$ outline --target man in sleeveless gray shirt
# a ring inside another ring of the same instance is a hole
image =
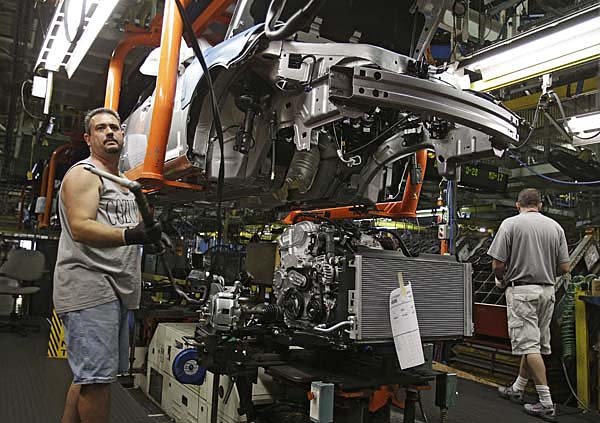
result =
[[[515,382],[510,386],[498,388],[501,397],[522,403],[524,390],[530,376],[533,378],[540,401],[535,404],[525,404],[525,410],[530,414],[545,418],[555,417],[555,409],[547,382],[545,366],[542,355],[550,355],[550,325],[554,308],[555,296],[554,284],[557,276],[569,272],[569,258],[564,231],[557,222],[541,214],[541,201],[539,192],[534,189],[525,189],[519,193],[518,200],[516,204],[519,214],[503,221],[498,230],[488,252],[493,259],[492,265],[498,287],[506,289],[508,325],[513,354],[522,356],[519,374]]]
[[[127,370],[128,339],[128,310],[139,308],[141,284],[141,253],[139,244],[152,243],[160,241],[161,230],[159,224],[147,229],[138,220],[138,211],[133,194],[111,181],[105,180],[85,170],[82,165],[88,164],[118,176],[118,164],[124,136],[118,114],[111,109],[99,108],[86,114],[84,138],[90,149],[90,157],[74,165],[64,177],[60,191],[58,205],[62,228],[54,277],[53,303],[64,324],[69,364],[73,373],[73,382],[67,394],[62,423],[107,423],[110,405],[110,383],[114,382],[118,372]]]

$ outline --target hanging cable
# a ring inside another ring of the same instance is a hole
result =
[[[28,110],[25,104],[24,93],[24,88],[26,83],[32,83],[32,81],[30,80],[24,80],[21,86],[21,101],[23,109],[27,115],[31,118],[35,120],[41,120],[44,118],[35,115]]]
[[[217,242],[220,243],[222,238],[222,232],[223,228],[221,214],[222,216],[222,202],[224,178],[224,136],[218,106],[211,75],[194,32],[180,0],[174,0],[183,21],[184,31],[193,50],[196,57],[200,63],[207,83],[211,105],[214,126],[216,131],[220,150],[220,159],[217,184],[217,222],[218,228],[217,232],[218,236]]]
[[[531,129],[528,134],[525,140],[520,144],[513,147],[514,150],[518,150],[524,147],[529,141],[536,128],[535,129],[539,116],[539,112],[541,108],[541,103],[543,96],[544,95],[540,95],[536,106],[533,120],[531,125]]]
[[[600,131],[599,131],[594,134],[588,137],[583,137],[575,135],[572,136],[574,137],[583,140],[589,140],[598,137],[600,135]]]
[[[409,117],[407,116],[400,119],[374,138],[368,142],[350,151],[344,153],[345,156],[350,155],[362,150],[375,143],[379,141],[384,140],[389,133],[400,126],[408,122]]]
[[[429,421],[426,414],[425,413],[423,405],[420,391],[418,391],[418,403],[420,408],[421,414],[425,423],[429,423]]]
[[[508,149],[507,154],[516,161],[523,167],[527,168],[531,172],[537,176],[542,178],[551,182],[565,185],[580,186],[591,185],[595,185],[600,184],[600,180],[596,181],[590,181],[576,182],[564,181],[549,177],[538,172],[524,162],[517,156]]]
[[[560,98],[556,92],[552,91],[552,93],[551,93],[554,98],[556,103],[557,103],[563,121],[564,123],[567,119],[562,103],[562,102]],[[583,140],[589,140],[595,138],[599,135],[600,135],[600,131],[599,131],[592,135],[588,137],[583,137],[573,134],[567,124],[567,126],[566,130],[568,134],[573,137]]]
[[[64,23],[65,37],[67,41],[71,44],[78,42],[83,34],[84,30],[86,10],[86,0],[81,1],[80,7],[81,7],[80,13],[80,17],[78,25],[74,36],[71,38],[71,30],[69,27],[69,14],[73,12],[72,6],[73,2],[70,0],[66,0],[64,6]]]
[[[277,25],[286,5],[287,0],[272,0],[269,5],[265,21],[265,34],[268,39],[276,41],[282,40],[290,36],[305,27],[313,21],[320,7],[324,4],[325,0],[309,0],[298,10],[282,25]]]
[[[569,377],[565,362],[564,360],[561,360],[562,364],[562,366],[566,381],[570,390],[571,394],[584,409],[587,412],[591,411],[590,409],[576,394]]]

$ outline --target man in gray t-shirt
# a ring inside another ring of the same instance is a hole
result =
[[[511,386],[498,388],[501,397],[522,402],[524,392],[529,376],[533,377],[540,400],[537,404],[526,404],[525,409],[528,413],[543,417],[551,417],[555,415],[555,409],[547,382],[545,365],[542,356],[550,353],[550,325],[555,301],[554,288],[556,277],[569,271],[569,259],[564,230],[556,221],[541,214],[541,201],[539,192],[534,189],[524,189],[519,194],[516,204],[519,214],[503,221],[499,228],[487,253],[493,258],[492,265],[498,288],[506,288],[508,326],[513,354],[522,356],[519,376]]]
[[[133,195],[125,189],[110,181],[101,178],[85,170],[82,165],[86,164],[119,176],[118,164],[124,136],[118,114],[109,108],[94,109],[86,115],[84,138],[90,149],[90,157],[72,167],[65,176],[60,189],[58,205],[62,228],[54,277],[54,304],[64,324],[68,360],[74,378],[67,395],[62,422],[108,422],[110,399],[110,383],[115,382],[118,370],[126,370],[128,341],[128,310],[138,308],[141,288],[140,244],[157,242],[161,236],[160,224],[147,229],[138,220],[138,211]]]

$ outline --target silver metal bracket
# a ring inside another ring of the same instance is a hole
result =
[[[496,146],[504,146],[519,140],[518,127],[520,122],[518,116],[494,102],[473,93],[464,92],[452,86],[406,75],[365,67],[357,66],[355,67],[332,67],[330,74],[330,100],[342,107],[346,105],[372,107],[392,107],[404,110],[409,110],[425,118],[434,116],[475,129],[494,138]]]

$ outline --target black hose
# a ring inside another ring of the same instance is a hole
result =
[[[162,266],[166,270],[168,279],[173,288],[178,295],[183,298],[189,303],[192,304],[201,305],[205,303],[207,295],[203,295],[203,300],[197,300],[188,296],[175,282],[170,268],[167,264],[164,254],[159,254]],[[205,291],[208,292],[208,290]]]
[[[329,223],[338,229],[341,234],[348,233],[348,231],[343,228],[339,223],[325,216],[319,214],[308,212],[300,212],[294,216],[292,222],[293,224],[297,223],[300,217],[307,217],[313,219],[320,220]]]
[[[413,255],[408,248],[400,236],[395,232],[394,231],[382,228],[373,228],[374,231],[382,232],[387,233],[391,235],[398,241],[399,245],[400,248],[404,255],[408,257],[414,257],[417,255]]]
[[[183,6],[180,0],[175,0],[177,7],[182,19],[184,28],[184,32],[193,50],[196,57],[200,63],[207,83],[213,116],[213,120],[219,143],[220,153],[220,160],[217,184],[217,214],[218,236],[218,243],[222,238],[222,202],[224,179],[224,136],[217,102],[211,75],[203,55],[199,44]]]
[[[298,10],[283,24],[276,28],[275,27],[286,5],[287,0],[272,0],[267,11],[265,23],[265,34],[268,39],[276,41],[285,39],[306,26],[312,22],[321,6],[324,4],[325,0],[309,0],[302,8]]]
[[[404,117],[393,124],[367,143],[360,146],[350,151],[344,153],[344,155],[351,155],[366,148],[371,145],[385,139],[387,135],[391,133],[391,131],[397,128],[403,129],[398,127],[408,122],[409,118],[408,117]]]

